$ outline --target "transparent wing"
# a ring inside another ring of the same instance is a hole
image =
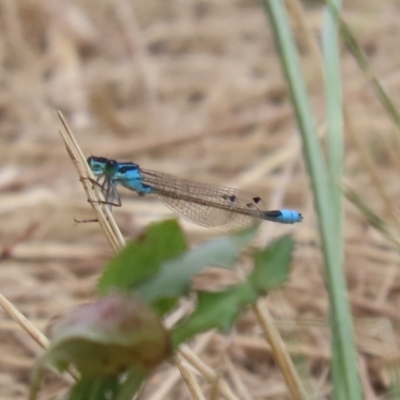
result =
[[[262,210],[266,210],[261,199],[253,194],[236,189],[185,180],[163,173],[141,169],[143,183],[151,186],[154,192],[166,206],[181,215],[188,220],[196,224],[207,227],[214,228],[220,227],[224,229],[231,228],[237,228],[249,226],[259,222],[262,217]]]
[[[109,207],[110,211],[112,211],[112,207],[115,206],[119,207],[121,206],[121,202],[120,197],[115,185],[111,179],[106,175],[101,175],[97,180],[98,183],[101,188],[105,201],[105,204]]]

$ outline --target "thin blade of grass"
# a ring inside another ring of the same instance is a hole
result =
[[[352,126],[351,119],[346,112],[345,117],[348,136],[356,147],[364,170],[368,173],[372,184],[382,200],[384,205],[382,215],[385,219],[390,220],[393,225],[400,231],[400,225],[399,216],[396,211],[396,206],[393,200],[390,196],[382,180],[382,178],[376,166],[372,155],[368,147],[368,143],[364,139]],[[358,206],[358,203],[353,203],[357,206]],[[360,212],[364,212],[361,208]]]
[[[389,155],[393,163],[400,165],[398,154],[400,146],[400,116],[393,102],[385,90],[380,81],[371,69],[368,59],[362,48],[358,43],[350,28],[347,24],[341,17],[338,10],[338,5],[336,1],[332,0],[327,0],[328,6],[332,15],[337,19],[341,34],[348,50],[353,56],[368,82],[369,82],[376,94],[378,99],[396,127],[397,133],[394,138],[396,142],[388,144],[385,138],[382,139],[387,149]],[[358,148],[364,147],[362,154],[373,183],[385,203],[387,213],[399,229],[400,222],[398,216],[395,211],[395,207],[387,194],[385,189],[378,178],[376,173],[371,166],[371,157],[366,154],[366,147],[362,140],[355,137],[355,133],[352,138],[357,141]]]
[[[343,265],[344,259],[343,224],[343,206],[342,193],[339,186],[344,170],[344,126],[342,88],[340,65],[340,52],[338,36],[338,22],[336,17],[326,6],[322,36],[322,43],[324,63],[327,130],[327,143],[328,167],[331,180],[332,202],[336,216],[336,228],[331,234],[331,240],[336,248],[337,265]],[[338,383],[347,381],[346,360],[343,356],[341,346],[339,327],[334,318],[334,314],[330,313],[330,325],[333,332],[332,337],[332,370],[334,399],[350,399],[351,393],[346,386]],[[349,336],[349,347],[355,349],[354,336]],[[340,10],[342,2],[338,0],[334,0],[336,9]],[[361,394],[361,386],[356,390]]]
[[[341,34],[347,47],[347,48],[354,57],[358,65],[368,82],[370,83],[382,105],[394,123],[400,134],[400,116],[393,102],[386,92],[377,76],[373,73],[369,64],[368,59],[361,47],[358,43],[350,28],[344,20],[339,16],[336,4],[331,0],[327,1],[332,13],[338,18]]]
[[[343,182],[342,186],[344,194],[349,201],[358,208],[358,209],[364,216],[367,219],[368,223],[378,231],[391,243],[398,249],[400,249],[400,240],[394,236],[394,235],[391,231],[389,224],[369,207],[365,202],[356,192],[350,185],[349,183]]]

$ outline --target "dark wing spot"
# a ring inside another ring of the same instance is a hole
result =
[[[233,204],[236,200],[237,202],[237,197],[235,195],[231,195],[230,197],[229,195],[229,199]]]
[[[228,200],[229,196],[225,194],[223,194],[222,197],[224,200]]]
[[[255,204],[258,204],[261,200],[261,198],[257,196],[258,197],[253,197],[253,200]]]

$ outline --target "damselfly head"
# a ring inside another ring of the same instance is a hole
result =
[[[106,157],[100,157],[90,156],[87,160],[88,164],[92,171],[94,175],[111,175],[118,171],[118,162],[114,160],[105,158]]]

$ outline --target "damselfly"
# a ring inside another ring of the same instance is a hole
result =
[[[225,228],[248,226],[262,220],[271,221],[286,224],[292,224],[302,221],[302,216],[299,212],[292,210],[266,210],[260,197],[241,190],[204,183],[195,182],[175,177],[165,173],[144,169],[132,162],[120,162],[102,157],[90,156],[87,161],[101,188],[106,202],[110,206],[121,206],[121,201],[116,187],[120,185],[142,196],[156,194],[165,205],[188,220],[199,225],[212,228],[220,227]]]

